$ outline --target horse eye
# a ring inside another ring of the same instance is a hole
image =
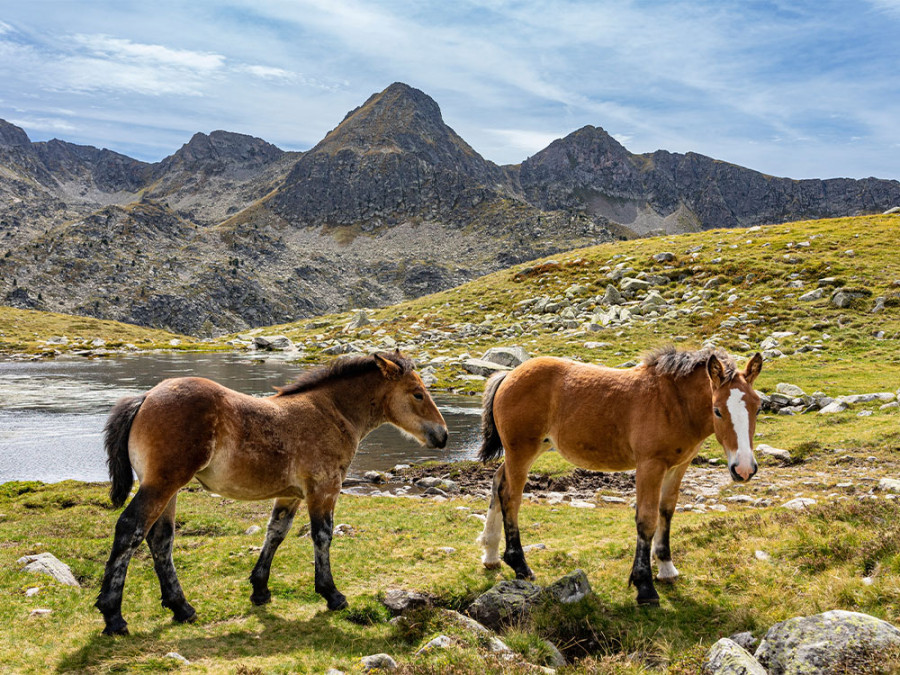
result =
[[[719,418],[722,418],[722,415],[719,409],[720,408],[715,407],[713,413],[714,411],[715,416]]]
[[[420,401],[424,400],[424,395],[421,393],[414,393],[413,395],[414,399]]]

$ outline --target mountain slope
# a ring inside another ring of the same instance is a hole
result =
[[[662,232],[680,232],[817,216],[879,211],[900,203],[900,182],[873,179],[805,181],[776,178],[695,154],[632,154],[599,127],[583,127],[518,165],[500,167],[484,159],[444,122],[437,103],[419,90],[397,82],[356,108],[314,148],[302,153],[285,152],[259,138],[222,131],[195,135],[180,150],[158,163],[146,164],[109,151],[57,141],[33,144],[19,127],[0,121],[0,301],[13,306],[85,314],[196,334],[216,334],[359,306],[379,306],[438,291],[519,262],[612,239]]]

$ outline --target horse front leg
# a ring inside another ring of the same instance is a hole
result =
[[[135,551],[174,495],[178,488],[163,491],[146,485],[141,485],[137,493],[120,516],[116,524],[112,548],[105,570],[101,587],[95,606],[103,615],[105,623],[103,634],[110,635],[128,635],[127,623],[124,619],[121,612],[123,590],[129,563]]]
[[[637,601],[638,605],[659,605],[659,596],[653,584],[651,566],[651,554],[652,540],[657,527],[661,485],[666,469],[660,462],[647,462],[638,465],[636,473],[636,515],[637,537],[635,556],[629,580],[638,590]]]
[[[178,580],[172,557],[174,538],[174,524],[177,499],[177,495],[172,497],[163,512],[150,529],[146,539],[154,561],[154,568],[160,583],[162,606],[171,610],[175,621],[183,623],[190,623],[196,620],[196,611],[186,600],[182,589]]]
[[[652,555],[656,559],[658,567],[657,581],[672,582],[678,577],[679,573],[672,561],[670,546],[670,532],[671,522],[677,502],[682,479],[690,463],[686,462],[681,465],[673,467],[666,472],[662,482],[659,509],[659,521],[654,535]]]
[[[298,498],[292,499],[276,499],[268,524],[266,538],[258,560],[250,576],[253,591],[250,598],[252,603],[256,605],[262,605],[271,601],[271,593],[268,587],[271,563],[278,548],[288,534],[300,502]]]
[[[333,533],[334,508],[340,491],[341,482],[339,478],[332,484],[317,484],[308,491],[307,500],[314,551],[315,573],[315,589],[326,601],[329,610],[339,610],[347,607],[347,601],[344,595],[337,590],[332,575],[330,561],[330,549]]]

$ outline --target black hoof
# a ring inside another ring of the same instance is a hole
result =
[[[102,632],[103,635],[114,636],[125,636],[129,635],[127,624],[124,620],[108,622]]]
[[[189,612],[177,613],[173,614],[173,620],[179,623],[194,623],[197,618],[197,614],[191,607]]]
[[[255,592],[250,596],[250,600],[254,605],[259,606],[267,604],[271,602],[271,592],[268,590],[264,590],[266,591]]]
[[[169,609],[173,612],[173,620],[179,623],[193,623],[196,619],[196,611],[191,605],[184,600],[180,602],[171,602],[173,603],[162,602],[162,607]]]
[[[328,609],[332,611],[336,611],[344,609],[349,606],[346,597],[339,593],[334,596],[327,599],[327,603]]]
[[[640,606],[660,606],[660,600],[658,595],[648,596],[641,597],[640,594],[637,598],[637,604]]]

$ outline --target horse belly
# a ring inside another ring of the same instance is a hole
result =
[[[605,446],[599,442],[581,442],[577,443],[555,444],[558,451],[566,460],[579,467],[594,471],[627,471],[635,468],[635,462],[632,454],[623,448],[612,446]]]
[[[243,500],[259,500],[280,497],[303,497],[302,486],[298,480],[289,457],[273,452],[268,447],[258,451],[250,444],[238,445],[226,442],[217,446],[209,463],[196,474],[197,479],[207,490],[226,497]]]

